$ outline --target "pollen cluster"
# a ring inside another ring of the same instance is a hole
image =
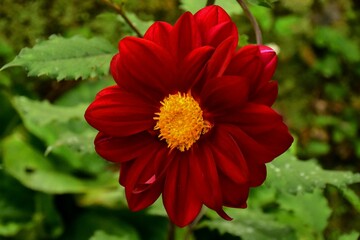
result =
[[[176,148],[183,152],[183,151],[187,150],[200,138],[201,134],[208,132],[211,127],[210,123],[203,119],[203,112],[198,103],[190,94],[183,94],[179,93],[170,95],[161,102],[160,112],[156,113],[154,118],[157,122],[153,130],[160,130],[159,138],[166,141],[169,148],[173,149]]]

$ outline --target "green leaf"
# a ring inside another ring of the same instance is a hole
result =
[[[102,186],[102,187],[106,186],[104,182],[93,180],[82,179],[74,177],[68,172],[59,171],[59,166],[56,166],[43,155],[34,149],[27,143],[23,139],[20,134],[16,133],[4,140],[3,146],[4,148],[3,152],[4,156],[4,169],[28,188],[48,193],[58,194],[69,193],[78,193],[85,192],[90,189]]]
[[[123,219],[120,212],[113,209],[112,210],[100,208],[94,209],[89,208],[82,213],[77,215],[72,224],[71,229],[63,239],[89,240],[139,240],[141,239],[138,232],[136,228],[130,224],[129,225],[128,219]]]
[[[289,211],[293,215],[295,215],[290,218],[300,220],[302,225],[309,228],[310,230],[320,234],[324,230],[327,225],[331,212],[326,199],[323,195],[321,191],[316,191],[312,193],[307,193],[295,195],[287,194],[283,194],[279,197],[278,202],[280,204],[280,208]],[[284,221],[290,224],[295,228],[301,228],[300,224],[293,220],[291,221]]]
[[[272,163],[268,164],[268,176],[265,185],[272,187],[280,191],[295,194],[314,191],[316,189],[323,189],[328,183],[339,188],[343,188],[350,184],[356,183],[360,183],[360,174],[343,171],[326,170],[322,169],[318,163],[314,160],[302,161],[288,153],[285,153],[273,161]]]
[[[0,71],[10,67],[20,66],[25,68],[28,72],[28,76],[46,76],[60,80],[66,79],[93,78],[108,74],[110,61],[116,50],[110,43],[103,39],[97,38],[87,39],[77,36],[68,39],[58,36],[51,36],[48,41],[43,41],[37,44],[32,48],[26,48],[22,49],[18,56],[11,62],[2,67]]]
[[[289,240],[296,239],[293,231],[285,224],[280,223],[269,217],[269,216],[257,211],[249,209],[245,209],[236,212],[236,219],[230,222],[219,218],[204,221],[199,224],[199,228],[206,227],[218,230],[220,234],[228,233],[232,235],[240,237],[244,240]]]
[[[340,236],[338,240],[358,240],[360,236],[360,233],[358,232],[351,232],[351,233]]]
[[[6,237],[16,236],[21,230],[25,229],[29,222],[31,222],[33,213],[35,210],[34,206],[35,204],[32,190],[27,189],[18,182],[3,171],[0,171],[0,193],[1,191],[0,200],[0,240],[1,236]]]
[[[95,132],[85,123],[84,116],[85,109],[87,108],[88,104],[81,104],[73,106],[57,106],[46,101],[41,101],[31,100],[25,97],[13,97],[13,105],[18,112],[28,130],[35,135],[46,142],[48,146],[47,153],[48,154],[56,148],[63,146],[68,146],[79,152],[93,152],[93,146],[92,142],[95,135]]]
[[[23,97],[14,97],[12,101],[15,109],[17,110],[27,130],[44,142],[47,148],[44,152],[46,156],[56,156],[58,168],[64,171],[69,171],[76,172],[88,175],[98,175],[104,176],[103,171],[107,163],[103,160],[95,153],[93,143],[96,133],[96,131],[87,124],[83,116],[87,104],[81,104],[74,106],[57,106],[45,101],[40,102]]]
[[[29,99],[25,97],[15,97],[13,101],[15,106],[23,118],[25,118],[31,121],[39,127],[46,125],[52,122],[67,122],[73,119],[82,119],[86,108],[87,108],[88,104],[81,104],[76,106],[70,107],[55,106],[47,101],[43,101],[41,102]]]
[[[108,234],[105,232],[101,230],[99,230],[94,233],[94,235],[88,240],[130,240],[132,239],[128,236],[116,236]]]

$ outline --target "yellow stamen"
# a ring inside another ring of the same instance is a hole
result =
[[[203,112],[199,105],[191,95],[178,93],[177,94],[170,95],[161,102],[160,112],[156,113],[155,114],[154,120],[158,120],[153,130],[160,130],[159,138],[162,140],[166,140],[168,147],[172,149],[177,148],[181,151],[189,150],[193,144],[199,139],[201,134],[204,134],[210,130],[211,126],[209,122],[203,119]]]

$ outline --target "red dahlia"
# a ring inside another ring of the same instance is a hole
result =
[[[119,42],[119,52],[113,58],[111,64],[111,72],[116,82],[115,86],[103,89],[86,111],[85,118],[99,132],[95,140],[95,148],[98,154],[109,161],[120,163],[120,184],[124,186],[130,210],[137,211],[148,207],[162,195],[163,203],[171,221],[180,226],[185,226],[192,222],[204,205],[214,210],[225,219],[231,219],[223,210],[223,206],[238,208],[245,208],[250,187],[256,187],[263,183],[266,177],[266,164],[288,149],[293,140],[281,118],[271,107],[277,96],[277,83],[271,80],[276,67],[277,60],[275,52],[268,47],[259,45],[249,45],[236,50],[238,39],[237,28],[225,11],[217,6],[210,6],[201,10],[194,15],[188,12],[183,14],[173,26],[164,22],[156,22],[148,30],[143,38],[126,37]]]

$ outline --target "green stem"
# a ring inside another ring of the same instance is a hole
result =
[[[170,223],[168,231],[168,235],[167,240],[175,240],[175,224],[170,221]]]
[[[247,6],[243,0],[237,0],[237,1],[240,5],[247,17],[251,23],[255,33],[256,39],[256,43],[259,45],[263,44],[262,43],[262,35],[261,30],[256,19],[252,14]]]
[[[188,227],[185,237],[185,239],[183,240],[190,240],[191,236],[192,236],[193,230],[202,218],[204,215],[206,211],[206,208],[203,207],[201,211],[195,219]]]
[[[207,0],[206,6],[209,6],[214,4],[215,2],[215,0]]]
[[[126,15],[124,11],[123,10],[122,5],[120,6],[114,3],[109,0],[100,0],[104,3],[116,11],[124,20],[136,34],[139,37],[143,37],[143,36],[140,32]]]

